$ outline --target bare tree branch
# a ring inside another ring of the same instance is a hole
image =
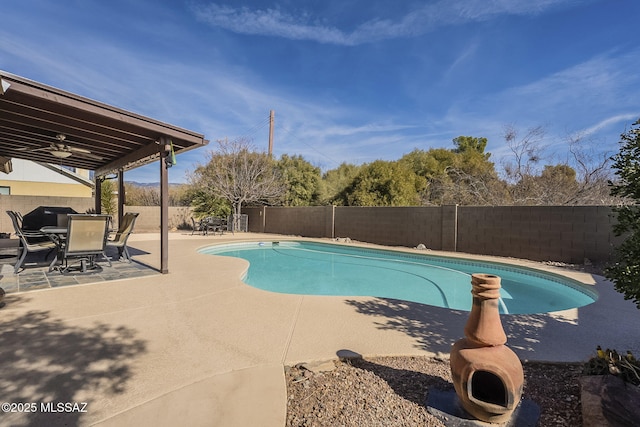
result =
[[[544,128],[540,126],[528,129],[523,137],[519,138],[519,133],[513,124],[504,125],[503,133],[503,137],[513,155],[514,160],[504,162],[503,167],[505,171],[507,180],[513,182],[521,181],[526,176],[530,176],[535,174],[534,166],[542,160],[542,152],[544,148],[541,144],[546,132]]]
[[[242,206],[251,203],[273,203],[283,196],[285,189],[274,163],[267,154],[254,151],[249,141],[245,139],[231,141],[225,140],[218,140],[218,151],[209,152],[209,160],[206,165],[198,167],[191,176],[192,183],[206,194],[228,200],[232,206],[235,218],[239,218]]]

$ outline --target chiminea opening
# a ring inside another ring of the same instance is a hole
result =
[[[470,397],[476,400],[487,403],[498,405],[506,408],[508,404],[508,399],[506,387],[501,378],[492,372],[482,370],[478,370],[472,373],[470,381]]]

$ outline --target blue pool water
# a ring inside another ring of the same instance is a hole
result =
[[[513,314],[543,313],[579,307],[595,302],[598,293],[579,282],[554,274],[512,265],[463,259],[317,243],[288,241],[284,242],[239,243],[216,245],[201,249],[202,253],[243,258],[249,262],[250,266],[244,282],[257,288],[279,293],[341,296],[368,296],[398,299],[447,308],[470,311],[472,302],[470,281],[472,273],[486,273],[501,276],[501,312]]]

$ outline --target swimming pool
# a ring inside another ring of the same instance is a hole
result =
[[[597,298],[597,293],[580,282],[555,274],[507,264],[439,256],[311,242],[284,241],[280,242],[252,242],[215,245],[204,248],[199,251],[206,254],[238,257],[249,261],[250,267],[243,280],[247,284],[264,290],[281,293],[344,296],[367,296],[398,299],[447,308],[470,311],[472,302],[470,281],[472,273],[486,273],[498,275],[502,280],[500,307],[502,313],[519,314],[542,313],[580,307],[594,302]]]

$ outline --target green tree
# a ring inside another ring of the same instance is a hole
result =
[[[446,174],[446,170],[454,164],[455,153],[451,150],[441,148],[436,149],[431,149],[427,151],[416,149],[402,157],[398,162],[405,164],[418,175],[423,177],[428,180],[431,180],[442,175]]]
[[[284,204],[288,206],[304,206],[317,205],[320,197],[320,191],[321,173],[320,168],[315,167],[301,156],[297,155],[291,156],[284,154],[277,163],[279,171],[286,188],[286,192],[284,198]]]
[[[337,168],[325,172],[322,178],[320,190],[320,203],[324,205],[333,204],[338,204],[342,203],[340,195],[353,181],[361,169],[362,166],[345,163],[340,164]]]
[[[399,162],[392,162],[379,160],[363,166],[361,170],[350,185],[342,192],[341,197],[344,205],[351,206],[408,206],[420,204],[419,193],[425,186],[425,180],[403,164]]]
[[[506,197],[505,183],[499,179],[493,163],[489,161],[490,153],[484,153],[487,138],[459,137],[453,140],[457,148],[451,149],[440,148],[427,150],[415,150],[401,158],[400,162],[407,164],[417,175],[425,178],[427,183],[425,190],[421,193],[422,203],[426,205],[458,204],[467,205],[494,205],[502,203]]]
[[[231,214],[231,207],[228,200],[213,196],[210,193],[199,188],[193,188],[190,193],[191,206],[195,217],[200,218],[211,216],[225,218]]]
[[[611,184],[611,195],[625,199],[630,203],[615,209],[617,216],[617,222],[614,226],[614,232],[618,235],[624,235],[625,239],[621,245],[616,248],[616,261],[605,269],[605,275],[614,283],[615,289],[623,294],[625,299],[631,299],[640,310],[640,210],[638,205],[640,201],[640,120],[637,120],[629,131],[621,135],[620,150],[612,159],[617,182]]]
[[[447,172],[454,166],[456,154],[451,150],[439,148],[426,151],[417,149],[408,154],[404,155],[399,161],[401,164],[405,164],[418,176],[422,177],[425,181],[425,186],[420,194],[422,204],[431,205],[439,205],[444,203],[446,189],[451,183],[451,179]]]
[[[487,138],[483,137],[460,136],[453,139],[453,142],[456,147],[453,151],[456,153],[474,153],[481,154],[485,160],[488,160],[491,154],[489,153],[485,153],[484,151],[488,142]]]

